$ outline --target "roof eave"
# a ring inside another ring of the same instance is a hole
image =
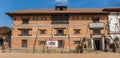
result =
[[[68,14],[76,14],[74,13],[79,14],[97,14],[95,13],[99,14],[103,14],[101,13],[106,14],[109,12],[54,12],[48,13],[48,12],[36,13],[14,13],[10,12],[12,13],[5,13],[10,16],[20,14],[56,14],[60,13],[61,15],[61,13]]]

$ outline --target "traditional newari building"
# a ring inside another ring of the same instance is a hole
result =
[[[53,49],[64,51],[67,51],[74,50],[79,43],[84,39],[82,38],[87,38],[87,40],[88,48],[100,50],[104,50],[104,36],[108,35],[108,12],[104,11],[103,12],[103,8],[69,8],[66,6],[57,6],[53,9],[34,9],[22,10],[18,10],[10,12],[7,12],[7,14],[11,17],[13,22],[12,25],[12,42],[11,40],[12,49],[26,49],[24,48],[31,49],[36,49],[40,50]]]
[[[112,40],[110,41],[113,42],[113,41],[116,37],[119,38],[120,38],[120,7],[112,7],[110,8],[105,8],[104,11],[108,11],[109,13],[108,17],[109,25],[109,33]]]

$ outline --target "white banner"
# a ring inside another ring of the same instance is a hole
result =
[[[47,47],[58,47],[58,41],[47,41]]]

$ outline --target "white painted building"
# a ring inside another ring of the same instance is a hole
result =
[[[120,40],[120,7],[114,7],[112,8],[105,8],[104,11],[107,11],[109,13],[108,18],[109,32],[109,36],[111,40],[111,43],[113,43],[113,41],[117,36]]]
[[[108,15],[109,27],[109,31],[112,41],[114,38],[119,37],[120,39],[120,12],[110,12],[109,17]],[[113,41],[110,42],[112,43]]]

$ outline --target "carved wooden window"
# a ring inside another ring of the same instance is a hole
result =
[[[80,29],[74,29],[74,34],[80,34]]]
[[[22,24],[29,24],[29,18],[22,18]]]

